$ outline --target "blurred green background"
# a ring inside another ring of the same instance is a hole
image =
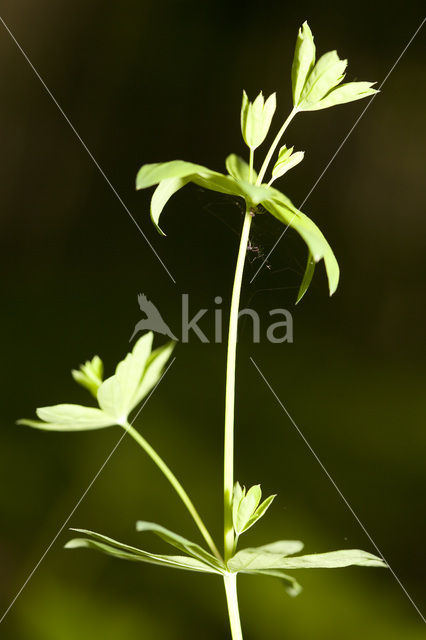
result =
[[[320,53],[333,48],[349,60],[349,79],[382,81],[422,20],[422,3],[351,2],[338,6],[324,3],[150,1],[84,2],[4,0],[1,14],[178,282],[175,287],[2,26],[0,30],[0,128],[2,133],[1,230],[3,337],[1,453],[0,604],[4,612],[120,436],[118,429],[76,434],[48,434],[14,426],[15,418],[33,416],[35,407],[65,401],[84,403],[87,397],[72,381],[68,370],[98,352],[108,370],[128,351],[130,334],[140,316],[136,295],[142,291],[155,302],[174,331],[180,331],[180,293],[190,293],[191,308],[213,308],[217,294],[228,304],[242,214],[239,202],[191,186],[172,199],[163,218],[167,239],[159,238],[148,218],[150,192],[134,192],[134,176],[142,163],[183,158],[221,171],[228,152],[246,153],[238,131],[241,92],[276,91],[282,119],[290,109],[290,69],[297,28],[308,18]],[[375,550],[250,362],[252,355],[419,607],[424,599],[424,417],[425,215],[424,169],[425,39],[420,32],[303,208],[324,230],[340,262],[342,277],[338,293],[329,301],[321,264],[310,292],[297,308],[293,306],[305,259],[305,249],[298,237],[288,232],[255,282],[248,284],[260,263],[253,252],[249,255],[243,299],[266,318],[268,309],[285,306],[294,314],[294,344],[252,344],[249,324],[242,325],[237,378],[237,477],[246,485],[261,482],[265,493],[279,493],[270,514],[245,539],[251,545],[283,538],[302,538],[308,552],[347,547]],[[56,541],[0,626],[0,635],[11,640],[166,639],[229,637],[222,587],[218,579],[111,560],[96,553],[63,551],[68,526],[85,527],[143,546],[133,524],[140,518],[158,522],[199,541],[192,523],[164,479],[132,441],[125,439]],[[415,640],[425,637],[422,620],[389,571],[354,569],[297,573],[305,591],[292,601],[274,579],[240,579],[240,601],[246,639]],[[215,535],[221,540],[221,481],[225,346],[192,341],[176,347],[176,362],[136,423],[190,490]],[[297,205],[303,199],[367,103],[359,102],[297,117],[285,140],[306,152],[306,159],[280,186]],[[257,217],[251,242],[266,254],[283,228],[269,216]],[[145,539],[145,548],[165,550],[156,540]],[[212,335],[212,311],[201,326]]]

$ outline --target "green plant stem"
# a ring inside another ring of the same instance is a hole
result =
[[[249,169],[249,182],[252,183],[253,181],[253,174],[254,154],[254,150],[250,148],[250,152]]]
[[[260,170],[256,184],[259,185],[261,184],[263,179],[272,157],[285,131],[292,120],[298,111],[298,109],[294,107],[287,118],[279,131],[270,148],[267,154]]]
[[[234,419],[235,397],[235,375],[238,317],[242,279],[252,217],[251,211],[247,209],[244,220],[236,267],[231,301],[228,342],[226,373],[225,416],[224,461],[224,546],[225,562],[232,556],[234,548],[234,534],[232,518],[232,496],[234,481]]]
[[[236,584],[237,574],[229,574],[224,576],[224,582],[229,616],[230,628],[231,628],[232,640],[243,640],[239,611],[237,593],[237,588]]]
[[[151,446],[143,436],[133,427],[128,422],[122,425],[127,432],[144,450],[162,472],[171,484],[183,502],[204,538],[210,549],[217,558],[221,560],[221,556],[209,532],[188,495],[176,477],[164,461]]]

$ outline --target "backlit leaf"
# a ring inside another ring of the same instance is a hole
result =
[[[94,549],[117,558],[174,568],[207,573],[219,573],[204,563],[192,557],[154,554],[139,549],[119,542],[115,540],[94,532],[82,529],[71,529],[74,531],[90,536],[90,538],[79,538],[73,539],[66,543],[65,549],[86,548]]]
[[[315,46],[312,33],[307,22],[304,22],[298,34],[295,50],[291,73],[292,79],[293,102],[294,106],[298,105],[300,96],[307,78],[315,63]]]
[[[43,430],[58,431],[79,431],[97,429],[114,425],[115,421],[110,416],[106,416],[100,409],[73,404],[60,404],[56,405],[38,408],[36,412],[41,421],[22,419],[17,421],[17,424],[29,426]]]
[[[303,278],[302,282],[300,286],[297,298],[296,305],[302,299],[309,287],[311,283],[314,274],[315,268],[315,262],[309,250],[308,252],[308,256],[306,269]]]
[[[211,567],[220,572],[225,571],[225,565],[218,560],[217,558],[197,544],[192,542],[181,536],[155,523],[142,521],[138,521],[136,526],[137,531],[141,532],[145,532],[145,531],[153,533],[169,544],[178,549],[209,565]]]

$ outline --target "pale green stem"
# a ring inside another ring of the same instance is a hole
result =
[[[232,640],[243,640],[239,611],[237,593],[237,588],[236,584],[237,574],[229,574],[224,576],[224,580],[227,603],[228,609]]]
[[[242,279],[252,217],[252,214],[248,208],[245,215],[235,273],[231,303],[228,340],[226,376],[225,411],[224,465],[224,545],[225,561],[231,557],[234,549],[234,532],[232,518],[232,496],[234,481],[234,419],[235,397],[235,376],[238,317]]]
[[[294,117],[298,111],[298,109],[294,107],[282,126],[272,144],[267,154],[260,170],[256,184],[259,185],[261,184],[263,179],[272,157],[284,133],[291,121]]]
[[[127,432],[144,450],[162,472],[171,484],[183,502],[196,524],[213,554],[219,559],[222,558],[209,532],[188,495],[176,477],[164,461],[141,434],[128,423],[122,425]]]
[[[253,174],[254,154],[254,149],[251,149],[250,147],[250,152],[249,171],[249,182],[252,183],[253,181]]]

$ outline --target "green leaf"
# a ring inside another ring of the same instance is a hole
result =
[[[243,572],[257,570],[315,568],[336,568],[356,565],[382,567],[386,566],[383,560],[372,554],[359,550],[346,550],[292,557],[286,557],[301,550],[302,543],[295,541],[281,541],[271,545],[239,551],[228,563],[229,570],[235,572]]]
[[[269,184],[270,184],[276,179],[284,175],[288,171],[302,161],[304,157],[304,151],[293,153],[293,146],[289,149],[284,145],[279,152],[278,159],[274,166],[272,170],[272,178]]]
[[[137,531],[142,532],[148,531],[153,533],[169,544],[178,549],[205,563],[220,573],[224,573],[226,569],[225,565],[218,560],[217,558],[197,544],[192,542],[181,536],[155,523],[143,521],[138,521],[136,525]]]
[[[161,181],[154,192],[151,201],[151,219],[154,224],[161,235],[165,236],[166,235],[159,226],[159,219],[164,207],[168,201],[173,195],[190,181],[190,178],[186,177],[181,178],[168,178]]]
[[[241,111],[241,129],[244,141],[252,151],[262,144],[268,133],[274,113],[276,109],[276,94],[274,93],[265,101],[262,92],[259,93],[253,103],[250,102],[245,91],[243,91],[243,95]]]
[[[150,332],[141,337],[136,343],[131,353],[127,354],[126,358],[117,365],[115,374],[103,382],[98,391],[98,401],[101,408],[105,413],[114,418],[115,422],[121,425],[125,423],[130,412],[135,406],[135,398],[141,383],[142,377],[151,349],[153,334]]]
[[[242,488],[238,481],[234,485],[232,497],[232,513],[234,528],[235,530],[235,524],[237,521],[238,512],[241,501],[246,494],[246,490]]]
[[[276,496],[274,495],[268,497],[263,503],[259,504],[262,496],[260,485],[254,485],[246,494],[246,489],[241,487],[237,481],[234,487],[233,493],[232,506],[233,524],[236,535],[238,536],[245,532],[251,527],[263,516]]]
[[[307,22],[304,22],[298,34],[293,62],[291,75],[292,79],[293,103],[295,107],[298,105],[300,96],[308,76],[315,64],[315,46],[312,33]]]
[[[300,211],[296,209],[289,199],[276,189],[270,188],[271,199],[262,201],[262,205],[273,215],[280,221],[296,230],[306,243],[313,257],[315,262],[324,259],[328,280],[330,295],[334,293],[337,287],[339,279],[339,269],[337,261],[331,248],[322,233],[312,220]]]
[[[332,51],[323,55],[318,61],[307,79],[300,97],[299,105],[299,109],[304,110],[308,110],[317,103],[330,91],[340,83],[343,78],[347,64],[347,60],[340,60],[336,51]]]
[[[227,563],[228,569],[232,572],[250,572],[260,570],[286,568],[283,563],[286,556],[299,552],[303,547],[303,543],[299,541],[288,541],[284,540],[254,548],[246,548],[236,553]]]
[[[245,489],[243,489],[243,495],[236,510],[236,516],[233,523],[236,534],[239,535],[244,531],[250,519],[253,515],[257,508],[261,499],[262,494],[260,485],[255,485],[246,493]],[[236,498],[238,499],[239,491],[237,490]]]
[[[142,550],[119,542],[115,540],[94,532],[83,529],[71,529],[74,531],[91,536],[91,538],[79,538],[73,539],[66,543],[65,548],[69,549],[80,548],[89,548],[97,550],[117,558],[174,568],[207,573],[218,573],[215,569],[192,557],[153,554]]]
[[[311,283],[314,274],[315,268],[315,262],[312,255],[310,251],[308,251],[308,255],[307,264],[303,279],[301,284],[299,290],[296,302],[296,305],[302,299],[309,287]]]
[[[244,571],[244,573],[252,575],[263,575],[273,577],[280,579],[286,592],[292,597],[295,597],[301,593],[302,589],[301,585],[297,581],[296,579],[289,575],[278,569],[273,570]]]
[[[276,494],[270,496],[261,503],[258,507],[254,513],[249,519],[244,529],[244,532],[250,528],[264,515],[269,507],[272,503],[276,496]]]
[[[235,180],[250,183],[250,169],[249,164],[245,161],[239,156],[235,154],[230,154],[226,159],[226,168],[228,172]],[[254,183],[257,178],[257,174],[253,168],[252,170],[252,180]]]
[[[154,387],[160,379],[163,373],[164,368],[172,353],[176,343],[171,341],[153,351],[149,356],[140,382],[136,389],[135,394],[131,402],[132,408],[135,408],[141,401]]]
[[[333,89],[328,93],[318,102],[311,105],[307,104],[304,108],[304,110],[309,111],[323,109],[336,105],[350,102],[370,96],[378,92],[371,87],[376,83],[366,82],[352,82],[350,83],[345,83]]]
[[[149,164],[142,166],[137,175],[136,182],[136,187],[138,190],[150,187],[163,181],[170,178],[183,178],[195,175],[199,175],[205,177],[222,174],[211,170],[201,165],[179,160],[166,162]]]
[[[282,567],[291,569],[308,568],[338,568],[350,566],[363,566],[386,567],[386,563],[379,557],[370,553],[360,550],[352,549],[324,553],[307,555],[290,558],[284,558],[282,561]]]
[[[82,386],[88,389],[95,398],[97,397],[97,391],[103,380],[103,365],[102,360],[97,356],[95,356],[90,362],[89,360],[84,364],[77,370],[73,369],[71,373],[75,381]]]
[[[106,416],[100,409],[72,404],[59,404],[57,405],[38,408],[36,412],[41,421],[22,419],[17,421],[17,424],[29,426],[43,430],[58,431],[75,431],[90,430],[112,426],[116,423],[110,416]]]

